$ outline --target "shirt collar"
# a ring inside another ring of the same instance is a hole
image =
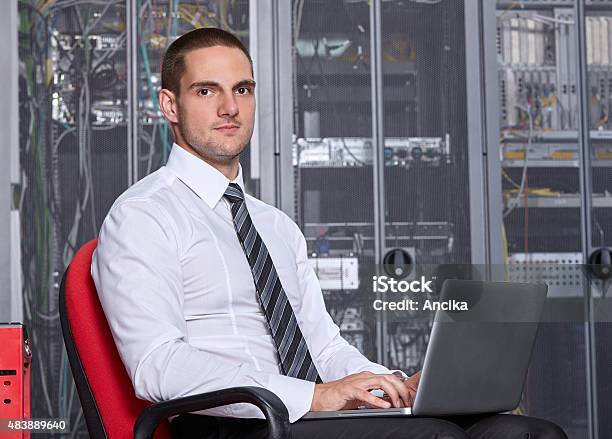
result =
[[[174,142],[168,160],[165,166],[174,172],[178,178],[182,181],[200,197],[207,203],[209,207],[214,208],[222,197],[230,182],[236,183],[244,190],[244,186],[241,166],[240,163],[237,177],[233,180],[229,179],[214,167],[198,157],[192,154]]]

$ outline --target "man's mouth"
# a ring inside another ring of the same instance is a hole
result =
[[[215,128],[215,129],[223,133],[228,134],[234,133],[239,130],[239,126],[234,124],[228,124]]]

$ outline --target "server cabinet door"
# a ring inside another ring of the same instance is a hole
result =
[[[296,219],[306,238],[310,261],[320,281],[328,309],[347,340],[373,361],[378,359],[376,316],[372,306],[372,279],[375,259],[373,163],[372,101],[370,8],[367,2],[294,0],[292,4],[294,71],[294,119],[293,162]]]
[[[425,275],[428,279],[443,270],[464,267],[471,262],[470,196],[479,197],[481,186],[470,193],[470,157],[478,154],[468,140],[468,105],[467,101],[465,3],[461,1],[441,2],[381,2],[382,111],[384,140],[381,164],[384,176],[384,212],[377,212],[384,227],[382,253],[390,258],[401,250],[408,256],[401,257],[403,264],[383,263],[382,274],[409,280]],[[384,312],[383,317],[385,356],[390,366],[411,373],[421,369],[429,334],[431,313],[401,310]],[[389,302],[413,297],[409,294],[389,293]]]
[[[562,426],[571,438],[588,437],[591,423],[587,378],[590,372],[588,357],[588,333],[585,329],[584,316],[585,292],[589,282],[584,272],[582,205],[580,146],[581,87],[579,73],[579,30],[576,24],[576,4],[573,0],[557,2],[530,1],[514,2],[499,0],[497,4],[496,28],[500,127],[499,148],[502,163],[500,179],[502,183],[503,205],[502,213],[505,239],[505,267],[509,280],[532,282],[546,282],[549,286],[548,311],[538,333],[519,411],[526,414],[552,420]]]

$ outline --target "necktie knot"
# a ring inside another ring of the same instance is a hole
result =
[[[244,200],[244,194],[242,190],[238,184],[234,183],[229,183],[229,184],[224,194],[224,198],[225,197],[233,204]]]

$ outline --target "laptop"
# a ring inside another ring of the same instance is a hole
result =
[[[347,417],[382,416],[439,416],[505,412],[516,408],[519,404],[532,350],[548,289],[547,284],[496,282],[452,279],[443,281],[439,301],[445,303],[453,300],[467,302],[468,311],[436,311],[417,394],[412,408],[369,409],[309,412],[302,419],[317,419]]]

